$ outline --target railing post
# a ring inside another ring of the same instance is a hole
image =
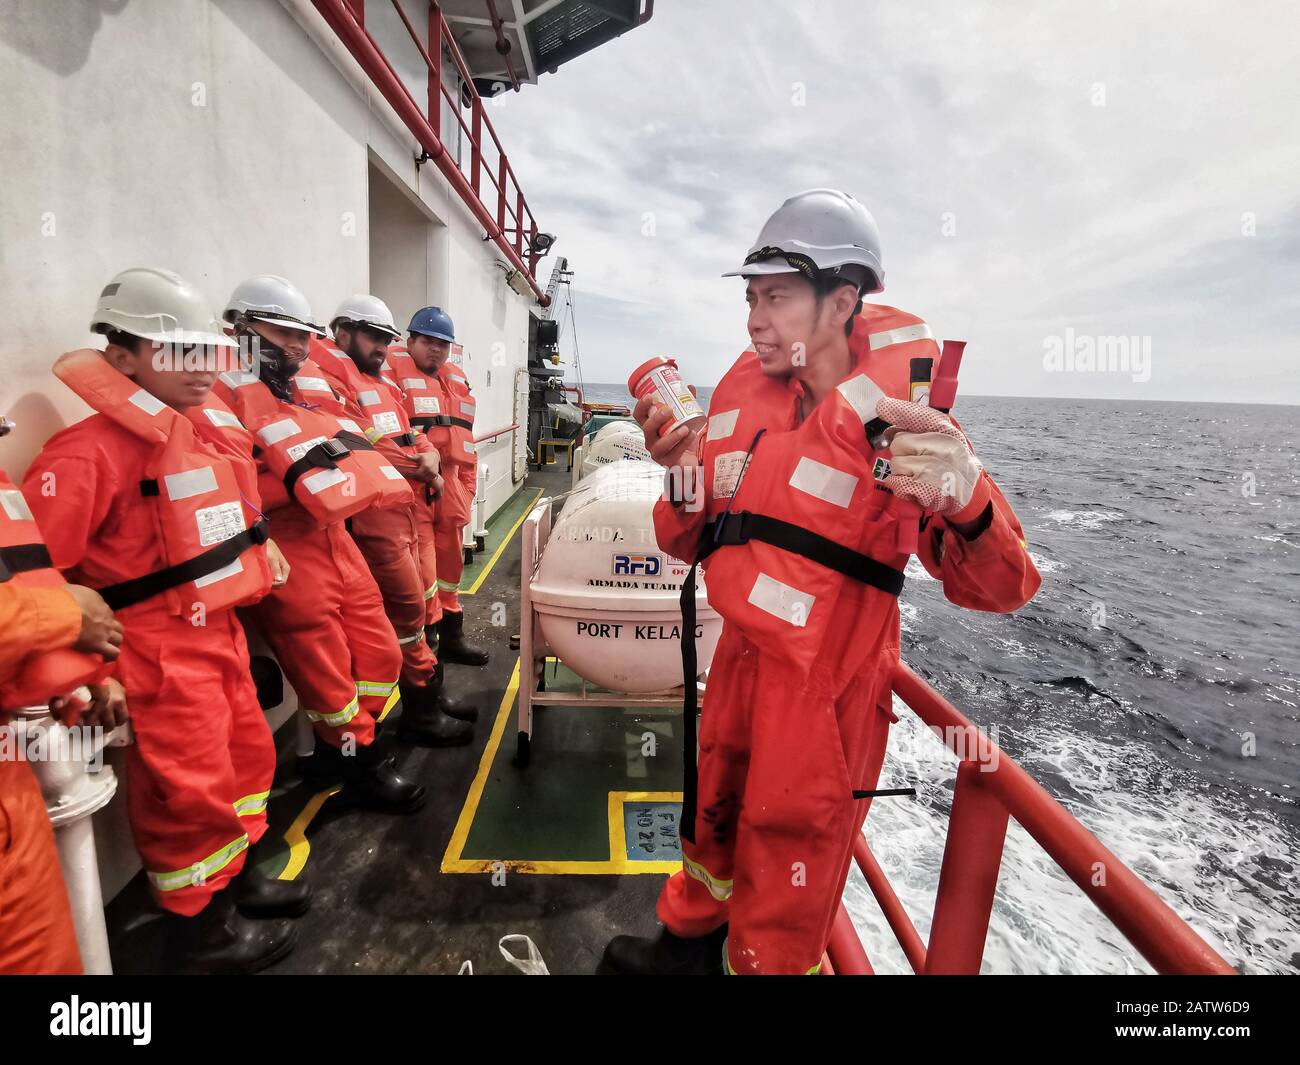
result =
[[[826,948],[826,954],[830,961],[835,973],[842,975],[872,975],[874,972],[860,937],[847,911],[841,901],[832,926],[830,938]]]
[[[517,191],[515,243],[515,250],[522,258],[524,243],[524,199],[522,191],[516,183]]]
[[[506,196],[507,160],[504,152],[499,150],[498,183],[497,181],[498,194],[497,225],[504,235],[506,208]]]
[[[983,786],[981,762],[964,759],[958,769],[925,966],[925,974],[978,974],[995,894],[1009,816],[1001,801]]]
[[[364,28],[365,22],[365,0],[346,0],[347,5],[351,10],[358,25]]]
[[[428,53],[432,62],[429,74],[428,97],[428,119],[436,137],[441,141],[441,73],[442,51],[442,28],[443,22],[440,7],[437,2],[431,2],[429,8],[428,31]]]
[[[472,146],[471,183],[475,196],[481,199],[480,186],[481,148],[482,100],[475,92],[472,98],[471,136]]]

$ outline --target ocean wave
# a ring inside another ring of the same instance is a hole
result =
[[[1229,961],[1248,972],[1281,974],[1295,971],[1295,945],[1300,939],[1300,906],[1291,859],[1300,845],[1293,831],[1270,814],[1247,806],[1239,797],[1174,770],[1146,745],[1128,741],[1110,742],[1077,733],[1057,722],[1044,720],[1016,735],[1027,755],[1020,762],[1031,774],[1063,776],[1075,797],[1064,803],[1104,844]],[[1152,968],[1014,820],[1009,828],[982,967],[983,973],[1150,973]],[[868,843],[924,941],[929,935],[957,761],[907,708],[900,706],[879,786],[916,786],[917,799],[875,799],[866,828]],[[844,900],[878,973],[904,973],[911,970],[871,893],[854,868]]]
[[[1044,520],[1062,526],[1076,529],[1091,530],[1100,528],[1107,523],[1124,520],[1127,516],[1124,512],[1108,510],[1087,511],[1053,510],[1046,515]]]

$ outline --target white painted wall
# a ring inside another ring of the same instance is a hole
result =
[[[411,257],[411,279],[403,284],[393,258],[377,271],[400,296],[396,313],[409,316],[420,295],[451,312],[466,351],[465,367],[479,400],[478,425],[485,431],[512,423],[514,368],[526,362],[528,300],[510,291],[478,224],[433,166],[415,167],[416,145],[306,0],[7,0],[0,28],[0,157],[5,160],[4,193],[0,198],[0,405],[19,425],[0,445],[0,465],[18,478],[49,435],[88,412],[48,371],[60,352],[97,343],[86,327],[98,293],[111,276],[130,265],[157,265],[176,270],[204,290],[217,313],[235,283],[254,272],[282,273],[300,285],[323,320],[347,294],[368,290],[372,273],[370,164],[401,184],[427,220],[422,234],[387,233],[397,254]],[[116,850],[104,867],[106,893],[115,893],[132,871],[117,802],[97,820],[105,849]],[[490,469],[489,511],[498,508],[513,493],[509,435],[484,451]],[[379,215],[389,220],[392,190],[384,190]]]
[[[524,362],[530,301],[510,291],[479,226],[433,166],[415,167],[415,145],[306,0],[249,3],[245,0],[137,0],[124,4],[10,0],[0,24],[0,142],[6,161],[4,194],[0,202],[0,404],[20,426],[0,444],[0,464],[18,477],[49,434],[86,413],[81,403],[49,375],[49,365],[62,351],[96,342],[85,326],[103,283],[127,265],[155,264],[176,270],[203,289],[216,310],[239,279],[256,272],[284,273],[302,287],[323,319],[343,297],[370,285],[368,160],[375,159],[422,204],[433,224],[427,254],[427,299],[451,312],[466,350],[466,368],[478,396],[482,429],[510,425],[513,395],[500,370]],[[508,478],[492,490],[491,509],[503,503],[511,488]]]

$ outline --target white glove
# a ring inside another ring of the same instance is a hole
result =
[[[962,511],[970,504],[979,484],[982,467],[960,430],[941,412],[920,404],[888,398],[878,401],[876,413],[894,426],[889,446],[891,473],[883,482],[896,496],[914,501],[924,509],[933,513],[949,515]]]

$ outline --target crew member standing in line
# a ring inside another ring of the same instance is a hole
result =
[[[155,897],[168,919],[168,966],[203,972],[247,973],[284,958],[297,941],[292,922],[248,917],[298,916],[308,908],[311,892],[307,883],[271,880],[257,873],[249,849],[265,834],[267,802],[275,766],[275,747],[252,682],[246,641],[233,607],[257,601],[288,577],[288,567],[266,534],[247,432],[199,414],[217,375],[216,361],[234,347],[197,292],[180,277],[163,269],[131,269],[116,275],[101,293],[89,328],[108,337],[106,349],[72,351],[55,362],[54,373],[97,412],[52,437],[27,471],[22,491],[44,534],[54,565],[100,591],[124,625],[116,699],[129,699],[135,741],[127,749],[126,800],[131,829]]]
[[[464,564],[463,535],[470,518],[476,488],[477,458],[473,435],[476,404],[463,370],[450,359],[456,336],[451,318],[438,307],[430,306],[415,312],[408,327],[407,349],[390,349],[389,359],[413,425],[422,429],[441,454],[444,473],[443,492],[432,521],[421,526],[421,536],[433,539],[437,562],[437,603],[431,605],[428,623],[437,626],[439,655],[442,661],[482,667],[490,660],[485,648],[469,643],[464,636],[464,615],[458,592]]]
[[[403,647],[402,706],[398,735],[428,746],[453,746],[469,743],[477,709],[450,699],[445,690],[445,675],[425,632],[428,599],[436,583],[432,553],[421,553],[418,530],[419,512],[440,504],[445,487],[439,453],[422,433],[413,430],[402,404],[400,388],[386,371],[389,342],[399,335],[387,305],[372,295],[356,294],[343,301],[330,321],[335,343],[317,342],[314,353],[318,364],[363,426],[374,446],[414,485],[412,503],[401,509],[365,511],[353,518],[351,530],[378,583]]]

